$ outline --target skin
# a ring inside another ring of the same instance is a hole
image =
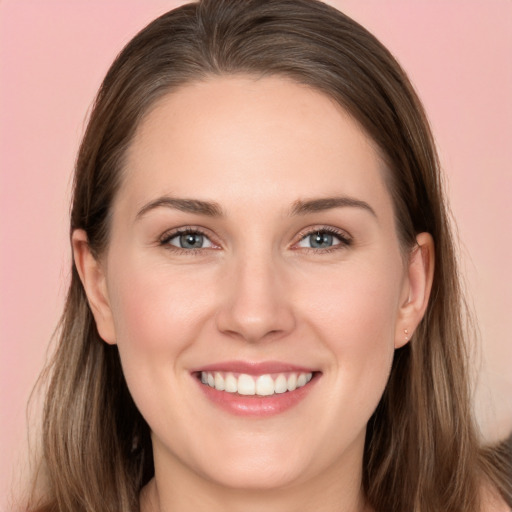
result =
[[[142,121],[128,152],[123,183],[114,201],[110,245],[98,261],[88,249],[86,233],[78,229],[73,235],[75,259],[103,340],[118,346],[126,379],[137,406],[151,427],[155,462],[155,477],[141,495],[142,510],[179,511],[294,511],[310,508],[319,511],[362,511],[365,506],[361,490],[361,470],[366,425],[384,390],[395,349],[407,342],[425,312],[431,285],[433,268],[433,243],[428,233],[419,234],[417,246],[405,252],[398,242],[391,198],[385,183],[386,169],[372,143],[356,122],[326,96],[283,78],[218,77],[186,86],[165,96]],[[233,416],[205,398],[190,370],[212,363],[234,359],[246,361],[279,361],[315,368],[322,373],[303,401],[279,415],[263,418]],[[224,214],[220,217],[182,211],[169,206],[147,207],[162,196],[215,202]],[[297,201],[349,196],[370,206],[340,206],[299,214],[291,212]],[[207,237],[203,248],[178,250],[175,238],[162,244],[163,235],[183,226],[201,230]],[[309,232],[329,228],[350,239],[350,245],[334,236],[332,247],[311,248]]]

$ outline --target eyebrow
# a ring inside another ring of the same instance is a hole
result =
[[[292,215],[305,215],[311,213],[323,211],[335,208],[346,207],[351,207],[360,208],[367,211],[377,218],[377,216],[374,210],[367,202],[347,196],[342,196],[338,197],[333,197],[305,200],[298,200],[294,202],[291,211]]]
[[[161,207],[165,207],[185,212],[212,217],[220,217],[224,216],[222,209],[218,203],[211,201],[206,201],[194,199],[175,198],[167,196],[163,196],[144,205],[138,212],[136,216],[136,221],[150,211]],[[376,213],[370,205],[364,201],[349,197],[343,196],[304,200],[298,200],[293,203],[291,211],[291,215],[305,215],[311,213],[318,212],[341,207],[352,207],[364,209],[376,217]]]
[[[163,196],[144,205],[138,212],[136,216],[136,221],[150,211],[161,207],[165,207],[189,213],[197,214],[212,217],[219,217],[223,216],[222,209],[218,203],[193,199],[174,198],[167,196]]]

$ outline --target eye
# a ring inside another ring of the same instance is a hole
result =
[[[351,242],[350,238],[343,233],[333,229],[321,228],[323,229],[318,229],[305,234],[301,239],[297,245],[298,247],[318,250],[335,248],[337,246],[348,246]]]
[[[165,236],[161,241],[161,245],[170,245],[183,250],[195,250],[199,249],[212,248],[213,244],[207,236],[200,231],[188,229],[184,231],[177,231]]]

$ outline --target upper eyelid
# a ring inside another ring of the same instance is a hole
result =
[[[167,230],[158,237],[159,241],[162,242],[173,238],[182,234],[191,233],[197,233],[202,235],[206,237],[211,240],[212,237],[208,231],[202,228],[195,226],[182,226],[184,227],[174,228]]]
[[[296,238],[300,241],[304,238],[314,233],[319,232],[327,232],[335,235],[341,238],[350,241],[354,238],[346,230],[326,225],[318,225],[316,226],[311,226],[303,229],[297,234]]]

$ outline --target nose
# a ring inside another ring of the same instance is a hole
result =
[[[295,325],[295,318],[290,295],[290,289],[278,264],[270,259],[252,257],[243,259],[230,267],[226,281],[221,292],[223,299],[217,314],[217,328],[225,334],[253,343],[279,338],[291,332]]]

